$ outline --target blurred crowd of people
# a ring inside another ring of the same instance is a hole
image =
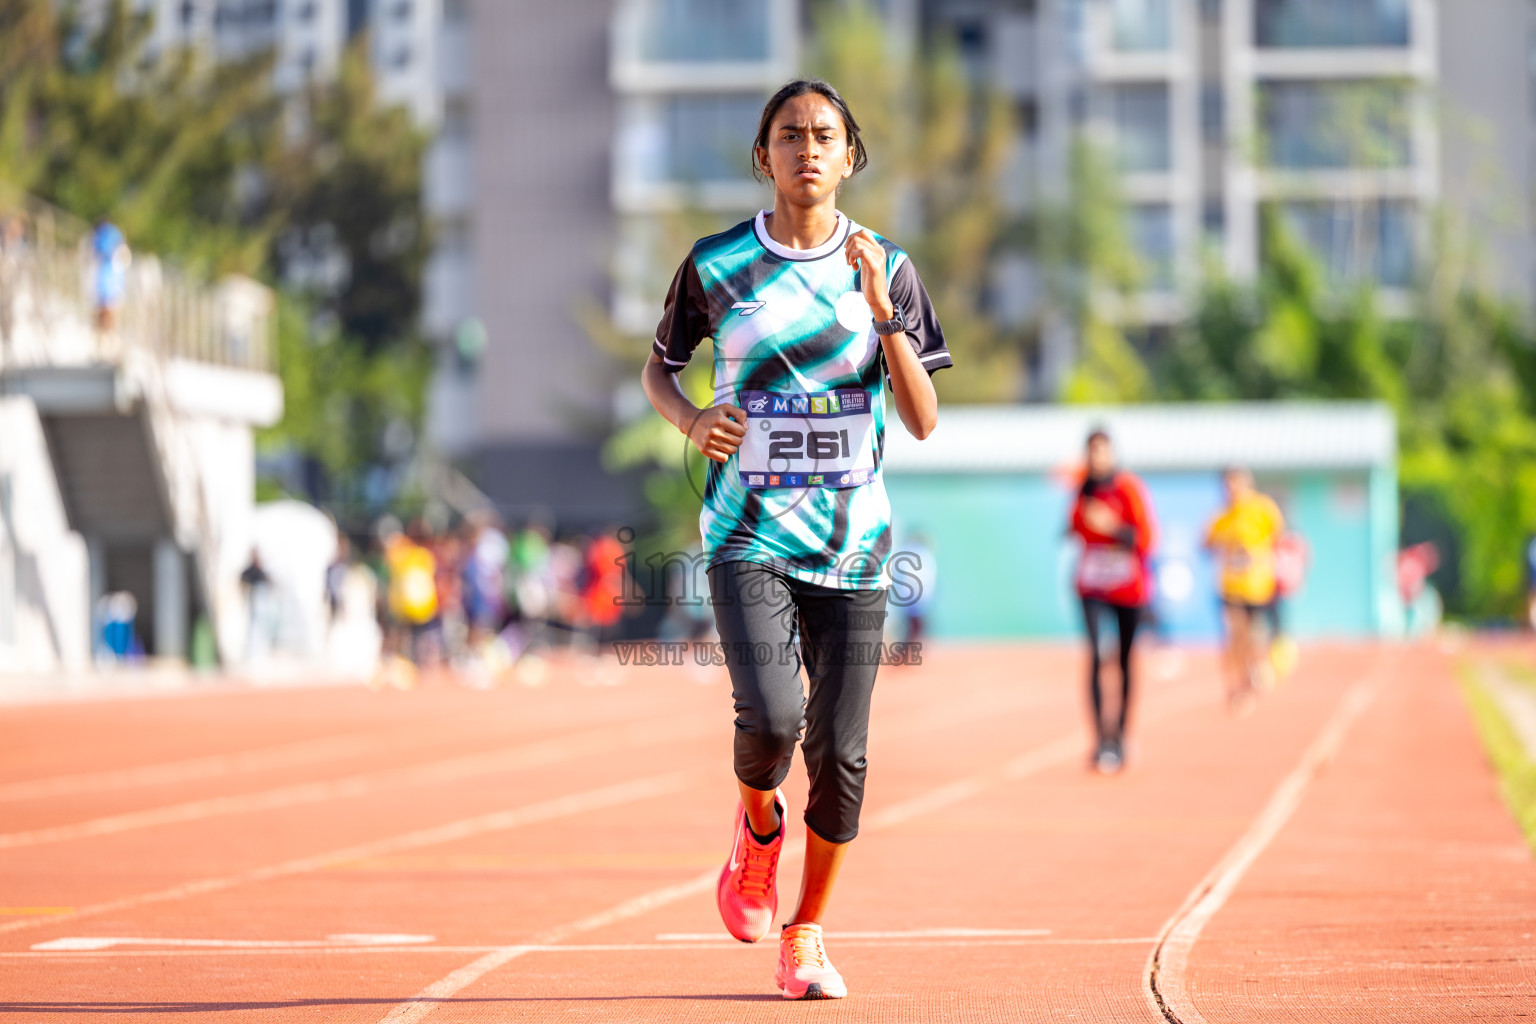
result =
[[[625,548],[614,533],[557,535],[537,523],[508,531],[492,512],[468,516],[456,529],[438,532],[423,518],[404,524],[388,516],[377,525],[365,558],[354,564],[350,544],[343,539],[327,576],[327,595],[334,617],[343,615],[346,580],[361,565],[374,576],[375,612],[384,637],[380,682],[400,687],[414,685],[420,673],[452,672],[465,681],[492,685],[503,672],[514,669],[534,677],[541,669],[540,652],[559,647],[590,655],[613,638],[629,605],[623,603],[626,581]]]

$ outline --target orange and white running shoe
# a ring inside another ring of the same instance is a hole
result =
[[[776,791],[774,799],[781,821],[778,835],[767,845],[756,842],[749,828],[743,806],[737,806],[735,842],[729,858],[721,872],[717,888],[717,904],[723,921],[730,935],[744,942],[757,942],[768,933],[777,910],[776,874],[787,818],[787,803],[781,791]]]
[[[845,982],[826,956],[821,925],[804,923],[785,926],[781,932],[779,958],[775,981],[786,999],[803,1000],[844,998],[847,993]]]

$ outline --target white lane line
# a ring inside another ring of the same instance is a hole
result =
[[[1000,938],[1039,937],[1051,934],[1049,929],[987,929],[965,928],[928,928],[898,931],[834,931],[825,933],[827,938],[848,939],[908,939],[931,938]],[[710,933],[663,933],[656,936],[658,942],[685,942],[718,941],[721,937],[718,932]]]
[[[764,949],[762,943],[752,948],[733,939],[715,937],[709,942],[688,943],[531,944],[515,947],[493,946],[371,946],[347,945],[308,947],[286,946],[281,947],[128,949],[65,951],[0,951],[0,960],[10,959],[93,960],[142,957],[169,958],[301,955],[420,954],[427,953],[471,954],[515,950],[520,955],[539,953],[652,952],[668,955],[683,950],[747,953],[751,949]],[[928,939],[872,940],[839,939],[839,948],[978,948],[1050,946],[1146,945],[1156,942],[1156,936],[1098,938]]]
[[[1349,688],[1298,763],[1281,781],[1265,806],[1246,831],[1164,925],[1146,963],[1143,975],[1144,993],[1154,1014],[1173,1024],[1208,1024],[1193,1003],[1186,981],[1190,955],[1205,925],[1224,905],[1253,863],[1274,839],[1299,806],[1310,783],[1338,751],[1348,731],[1376,697],[1389,665],[1395,665],[1397,658],[1378,654],[1373,665]]]
[[[677,792],[686,787],[686,774],[677,771],[559,797],[516,808],[486,814],[262,867],[233,875],[204,879],[160,890],[74,908],[68,913],[0,924],[0,934],[56,924],[67,921],[225,891],[239,887],[320,870],[340,863],[407,851],[519,827]]]
[[[120,946],[155,946],[232,949],[297,949],[341,946],[385,946],[390,947],[433,943],[436,936],[429,935],[352,933],[331,935],[322,940],[187,939],[151,937],[64,937],[36,944],[30,948],[35,951],[92,951],[109,949]]]
[[[1015,781],[1084,756],[1084,739],[1081,731],[1074,731],[991,768],[898,803],[864,819],[860,831],[879,830],[964,801],[1003,781]],[[410,1000],[397,1005],[378,1024],[416,1024],[432,1012],[438,1004],[503,965],[531,951],[536,946],[508,946],[493,950],[428,986]],[[709,890],[717,883],[719,869],[711,869],[690,880],[636,897],[599,913],[552,929],[536,938],[537,945],[553,945],[572,935],[593,930]],[[1163,717],[1197,702],[1193,687],[1162,701],[1153,717]],[[781,854],[780,869],[796,862],[804,855],[797,846]]]
[[[115,815],[54,827],[0,834],[0,850],[115,834],[142,828],[199,821],[215,817],[281,809],[398,791],[401,787],[440,784],[485,775],[521,770],[610,752],[617,747],[647,746],[702,734],[719,724],[703,714],[689,718],[665,717],[626,725],[596,729],[512,748],[476,753],[400,768],[388,769],[317,782],[300,783],[252,793],[217,797]]]
[[[498,755],[475,755],[436,765],[438,772],[477,766],[489,771],[479,759],[503,756],[518,760],[513,767],[527,767],[579,756],[611,752],[615,745],[628,741],[636,746],[652,740],[669,741],[703,733],[718,726],[718,715],[711,714],[686,718],[667,716],[619,728],[548,741]],[[47,917],[30,917],[10,922],[0,922],[0,934],[44,926],[60,921],[201,895],[297,872],[286,870],[289,865],[314,860],[309,857],[299,861],[220,879],[203,880],[153,892],[71,909],[67,912],[53,912]],[[590,922],[577,922],[594,928],[700,892],[712,884],[716,873],[713,869],[678,887],[672,887],[641,897],[606,912],[616,916]],[[368,854],[347,856],[321,855],[327,866],[344,861],[367,858]],[[594,736],[606,738],[601,750],[592,750],[589,744],[573,742],[585,737],[590,741]],[[780,863],[791,864],[801,853],[789,850]],[[504,761],[497,770],[511,770]],[[303,871],[317,869],[304,866]]]
[[[40,799],[220,778],[250,772],[310,764],[399,746],[398,736],[349,735],[315,739],[259,749],[89,773],[48,777],[0,785],[0,801]]]

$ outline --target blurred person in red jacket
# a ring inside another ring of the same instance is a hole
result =
[[[612,639],[612,632],[624,613],[623,599],[625,578],[624,547],[612,532],[604,532],[593,538],[583,554],[583,581],[581,600],[585,620],[591,631],[591,641],[595,645]]]
[[[1132,649],[1143,610],[1153,595],[1148,559],[1155,540],[1155,525],[1144,485],[1137,477],[1118,468],[1111,439],[1103,429],[1094,429],[1086,442],[1086,473],[1072,510],[1070,529],[1083,543],[1076,575],[1076,585],[1082,604],[1090,651],[1090,694],[1097,738],[1094,766],[1106,775],[1119,771],[1125,762],[1124,737],[1132,693]],[[1112,721],[1106,721],[1102,681],[1103,667],[1102,620],[1113,617],[1119,640],[1118,660],[1121,684],[1118,707]]]

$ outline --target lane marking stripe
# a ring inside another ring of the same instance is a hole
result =
[[[399,738],[391,736],[354,735],[314,739],[288,744],[239,752],[81,774],[48,777],[0,785],[0,801],[39,799],[217,778],[274,768],[299,766],[398,746]]]
[[[1337,753],[1350,727],[1366,711],[1378,693],[1388,665],[1397,661],[1378,655],[1372,666],[1348,690],[1294,768],[1282,779],[1267,803],[1248,828],[1163,927],[1144,967],[1143,991],[1154,1014],[1173,1024],[1208,1024],[1195,1006],[1186,980],[1191,952],[1205,925],[1222,908],[1248,870],[1296,812],[1311,782]]]
[[[403,787],[439,784],[485,775],[527,769],[612,751],[617,746],[644,746],[702,735],[719,724],[709,716],[702,714],[682,719],[671,715],[617,727],[606,727],[517,747],[452,757],[420,765],[363,773],[324,781],[300,783],[252,793],[209,798],[30,831],[0,834],[0,849],[11,849],[120,833],[143,828],[205,820],[213,817],[273,810],[393,792]]]
[[[246,949],[294,949],[343,946],[399,946],[429,944],[435,942],[435,936],[402,934],[336,934],[321,940],[188,939],[182,938],[130,937],[64,937],[36,944],[31,947],[33,951],[90,951],[110,949],[119,946],[151,946]]]
[[[160,890],[79,907],[64,915],[0,923],[0,934],[161,903],[230,890],[252,884],[320,870],[333,864],[401,852],[519,827],[677,792],[686,787],[686,774],[678,771],[559,797],[518,808],[485,814],[310,856],[298,858],[233,875],[199,880]]]
[[[1001,781],[1016,781],[1083,756],[1084,736],[1076,730],[1007,761],[998,768],[982,771],[896,804],[865,819],[861,831],[890,827],[967,800]],[[415,1024],[431,1013],[441,1002],[500,967],[534,949],[530,946],[510,946],[492,951],[436,981],[388,1013],[378,1024]],[[719,869],[711,869],[688,881],[627,900],[607,910],[555,928],[538,936],[539,945],[554,945],[568,936],[597,929],[709,890],[717,883]],[[1198,701],[1194,687],[1185,687],[1161,703],[1154,715],[1161,718]],[[781,854],[780,869],[803,859],[803,848],[796,847]]]
[[[907,939],[930,938],[1001,938],[1038,937],[1050,935],[1050,929],[985,929],[963,928],[929,928],[899,931],[833,931],[824,933],[827,938],[848,939]],[[719,932],[711,933],[664,933],[656,935],[656,940],[663,943],[719,941],[721,937]]]
[[[533,944],[516,947],[488,946],[379,946],[347,945],[304,947],[175,948],[157,949],[134,948],[91,951],[48,950],[0,951],[0,959],[98,960],[116,958],[151,957],[161,958],[302,955],[412,954],[437,953],[466,954],[516,950],[521,955],[536,953],[653,952],[668,954],[681,950],[741,952],[764,946],[750,947],[733,939],[716,937],[707,942],[683,943]],[[1156,936],[1097,938],[898,939],[894,940],[840,939],[840,946],[852,948],[978,948],[1041,946],[1150,945],[1156,941]]]
[[[305,871],[342,867],[375,856],[370,851],[395,852],[395,848],[387,845],[392,840],[380,840],[385,845],[365,844],[311,858],[305,858],[222,878],[206,879],[183,884],[175,887],[75,908],[49,908],[48,913],[68,919],[86,917],[212,893]],[[0,924],[0,934],[53,924],[57,918],[32,917],[24,920]],[[674,897],[679,899],[703,890],[711,884],[715,873],[713,869],[684,884],[687,888]],[[982,702],[974,702],[975,706],[959,716],[946,716],[943,726],[953,725],[984,710]],[[908,722],[905,729],[901,723],[886,727],[882,735],[901,735],[913,730],[914,722]],[[642,896],[625,916],[642,913],[651,907]],[[900,804],[886,812],[895,814],[892,823],[901,817]],[[793,850],[782,863],[788,863],[801,854]],[[718,724],[716,715],[708,716],[711,728]],[[416,849],[416,844],[398,848],[402,851]],[[676,721],[669,717],[661,721]]]
[[[668,716],[538,741],[523,747],[470,754],[413,766],[286,786],[254,793],[212,798],[108,816],[71,824],[0,835],[0,850],[107,835],[143,828],[197,821],[220,816],[289,808],[338,799],[355,798],[408,785],[428,785],[547,764],[608,751],[613,744],[640,745],[702,735],[718,726],[718,715],[699,715],[686,719]],[[359,736],[304,742],[285,747],[87,775],[68,776],[0,786],[0,800],[94,792],[181,781],[191,781],[274,767],[299,765],[387,747],[396,742],[393,737]],[[978,700],[950,710],[936,722],[930,714],[888,727],[882,734],[888,737],[952,725],[998,711]]]

